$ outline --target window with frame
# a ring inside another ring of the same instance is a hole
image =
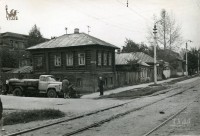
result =
[[[110,67],[112,64],[112,53],[109,53],[109,58],[108,59],[109,63],[108,63]]]
[[[35,63],[36,68],[42,68],[43,64],[43,57],[41,56],[37,57],[36,58],[36,65]]]
[[[78,53],[78,64],[81,65],[85,65],[85,53]]]
[[[66,66],[73,66],[73,53],[67,53],[66,56]]]
[[[54,56],[54,66],[61,66],[61,55],[59,54],[55,55]]]
[[[104,53],[104,66],[108,65],[107,64],[107,53]]]
[[[98,66],[101,66],[102,64],[102,56],[101,52],[98,52]]]

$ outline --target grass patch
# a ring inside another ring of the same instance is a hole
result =
[[[169,87],[165,86],[155,86],[151,87],[146,87],[141,89],[137,89],[129,90],[114,94],[112,94],[105,96],[100,97],[102,98],[109,98],[124,99],[132,99],[137,98],[143,96],[150,95],[156,92],[167,89]]]
[[[171,80],[173,81],[168,82],[168,84],[175,84],[175,83],[183,81],[189,79],[193,78],[198,76],[199,75],[195,75],[191,76],[185,76],[177,79]]]
[[[118,93],[108,95],[104,96],[103,96],[97,99],[107,98],[124,99],[132,99],[144,96],[150,95],[157,92],[167,89],[171,86],[170,85],[189,79],[193,78],[198,76],[199,75],[194,75],[192,76],[187,76],[186,78],[186,76],[178,78],[166,83],[161,84],[163,85],[154,86],[153,84],[148,87],[143,88],[139,89],[137,89],[129,90]],[[164,93],[160,93],[163,94],[167,92],[162,92]]]
[[[39,110],[33,110],[21,111],[17,111],[10,113],[6,114],[4,120],[4,125],[12,125],[20,123],[27,123],[33,121],[45,120],[52,119],[60,118],[65,116],[65,113],[61,112],[60,110],[48,109],[43,109]]]

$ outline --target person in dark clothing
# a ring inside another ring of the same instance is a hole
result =
[[[99,87],[100,95],[101,97],[104,93],[103,86],[104,88],[104,82],[102,77],[99,77],[99,81],[98,85]]]
[[[64,99],[69,98],[69,84],[70,84],[67,78],[66,76],[62,82],[62,89],[64,93]]]
[[[3,112],[3,107],[2,102],[0,97],[0,131],[4,131],[3,126],[3,120],[2,116]]]

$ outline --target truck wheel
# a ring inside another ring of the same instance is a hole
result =
[[[57,96],[57,94],[55,90],[53,89],[49,89],[47,93],[47,97],[52,98],[56,98]]]
[[[22,96],[22,90],[19,88],[15,88],[13,91],[13,95],[16,96]]]

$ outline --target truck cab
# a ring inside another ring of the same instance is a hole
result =
[[[38,89],[40,92],[38,93],[46,93],[48,97],[56,97],[58,95],[62,95],[62,82],[55,81],[57,80],[53,77],[55,76],[49,75],[41,75],[39,78],[39,82]]]

